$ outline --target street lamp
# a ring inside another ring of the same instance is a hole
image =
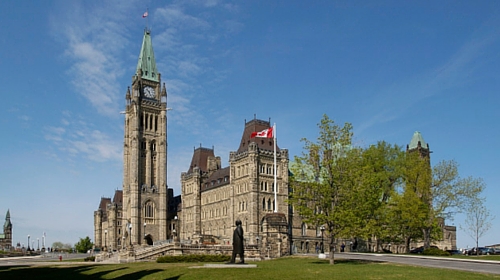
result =
[[[27,250],[30,251],[30,235],[27,235],[28,241],[28,246]]]
[[[143,225],[144,227],[144,237],[146,237],[146,223],[145,221]]]
[[[105,246],[104,247],[106,251],[107,249],[107,231],[108,233],[107,229],[104,231],[105,235]]]
[[[257,245],[257,249],[259,249],[259,236],[257,236],[256,239]]]
[[[40,246],[39,238],[37,238],[38,245],[37,246],[37,251],[41,250],[40,249],[39,244]]]
[[[173,231],[174,235],[174,241],[177,241],[176,228],[177,228],[178,220],[178,216],[176,216],[178,215],[174,216],[174,227]]]
[[[321,254],[324,254],[324,234],[323,236],[325,228],[323,225],[322,225],[320,229],[322,234],[321,250]]]

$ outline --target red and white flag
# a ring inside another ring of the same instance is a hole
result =
[[[148,11],[144,12],[144,14],[142,16],[142,18],[146,18],[148,15]]]
[[[266,138],[273,138],[273,127],[271,127],[269,128],[259,132],[254,132],[251,134],[251,138],[257,137]]]

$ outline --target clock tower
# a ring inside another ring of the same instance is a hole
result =
[[[166,240],[168,227],[167,220],[168,212],[167,161],[167,114],[166,99],[167,95],[165,84],[161,85],[161,76],[157,69],[152,44],[150,30],[145,30],[135,74],[132,78],[132,83],[126,93],[126,101],[124,135],[123,200],[123,208],[120,226],[124,237],[124,242],[131,244],[148,244],[152,245],[153,241]]]

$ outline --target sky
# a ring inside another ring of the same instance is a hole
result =
[[[338,124],[353,123],[355,144],[364,147],[382,141],[406,147],[415,131],[420,131],[433,152],[431,160],[433,165],[445,159],[458,162],[460,176],[482,178],[486,186],[483,195],[485,205],[493,218],[491,228],[479,240],[480,245],[498,244],[500,227],[499,181],[500,97],[500,1],[465,1],[225,1],[221,0],[151,1],[53,1],[0,1],[0,91],[3,98],[0,107],[0,221],[10,209],[14,243],[26,244],[28,234],[32,243],[46,233],[47,247],[56,241],[73,244],[83,237],[93,237],[93,213],[98,207],[101,197],[112,197],[116,189],[122,189],[123,117],[126,91],[135,72],[145,27],[151,29],[157,67],[167,88],[168,116],[168,185],[179,196],[181,172],[187,172],[194,147],[213,147],[227,167],[229,152],[237,150],[245,122],[255,117],[276,123],[278,145],[289,150],[291,160],[302,153],[303,139],[315,140],[318,135],[318,123],[325,113]],[[457,226],[457,247],[475,247],[474,239],[459,227],[465,226],[463,213],[446,223]],[[141,18],[147,9],[149,17]]]

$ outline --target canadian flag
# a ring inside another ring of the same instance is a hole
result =
[[[142,16],[142,18],[146,18],[148,15],[148,11],[144,12],[144,14]]]
[[[273,127],[271,127],[269,128],[259,132],[254,132],[251,134],[251,138],[257,137],[266,138],[273,138]]]

